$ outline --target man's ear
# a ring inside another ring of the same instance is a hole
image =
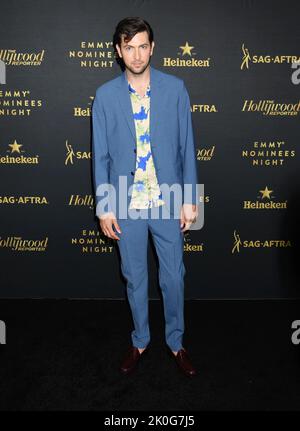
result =
[[[116,46],[118,53],[119,57],[123,58],[122,57],[120,48],[118,44],[116,44]]]
[[[153,54],[153,50],[155,45],[154,41],[152,41],[151,54],[152,55]]]

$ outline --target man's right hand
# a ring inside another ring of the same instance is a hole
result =
[[[116,234],[113,229],[113,225],[120,234],[121,230],[118,223],[114,213],[113,212],[109,212],[99,216],[100,226],[102,230],[105,235],[112,239],[120,240],[120,239]]]

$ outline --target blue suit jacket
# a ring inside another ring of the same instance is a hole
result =
[[[150,66],[150,86],[151,90],[150,109],[150,143],[158,182],[162,191],[162,196],[171,214],[179,213],[182,203],[189,203],[198,204],[197,197],[198,190],[196,186],[198,181],[193,130],[190,108],[190,99],[183,80],[174,76],[160,71]],[[136,134],[130,97],[125,70],[122,74],[97,88],[92,110],[92,123],[93,127],[92,142],[92,156],[93,178],[95,193],[96,215],[100,215],[108,211],[113,211],[117,217],[126,218],[119,210],[121,201],[125,204],[127,212],[131,198],[128,194],[128,189],[133,183],[136,164]],[[166,194],[161,184],[171,187],[174,183],[182,190],[181,198],[174,199],[176,193]],[[100,196],[98,187],[109,183],[115,188],[116,194],[112,190],[105,192],[101,191]],[[124,176],[123,181],[127,182],[127,188],[120,187],[119,176]],[[191,184],[185,191],[184,184]],[[103,210],[103,203],[107,204]]]

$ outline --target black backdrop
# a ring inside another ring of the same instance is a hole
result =
[[[297,257],[299,190],[299,66],[292,69],[291,56],[300,57],[299,22],[299,1],[282,2],[250,0],[160,1],[119,0],[55,1],[11,1],[1,3],[0,28],[0,57],[6,64],[6,79],[0,86],[0,162],[1,182],[0,211],[1,297],[81,297],[124,298],[124,287],[116,244],[100,234],[94,214],[91,169],[91,105],[97,87],[121,72],[113,57],[112,35],[117,22],[127,16],[142,16],[152,25],[156,44],[152,61],[154,67],[183,78],[189,91],[196,142],[199,179],[204,185],[205,224],[201,230],[188,232],[185,237],[186,298],[278,298],[299,296],[299,274]],[[152,242],[149,251],[150,298],[157,298],[157,264]],[[13,54],[21,54],[19,61],[38,60],[38,64],[11,64]]]

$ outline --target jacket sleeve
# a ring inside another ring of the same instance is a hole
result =
[[[106,119],[100,92],[97,89],[92,108],[92,158],[93,182],[95,193],[95,199],[96,215],[99,216],[108,212],[112,211],[109,198],[109,187],[103,186],[109,183],[109,160],[110,160],[108,148],[106,128]],[[103,204],[102,199],[106,199],[107,203],[104,208],[102,208]],[[99,193],[99,186],[101,186],[101,193]],[[105,189],[108,193],[103,193]]]
[[[197,171],[196,154],[194,140],[193,126],[190,108],[190,99],[187,90],[183,81],[182,80],[182,85],[180,90],[178,108],[179,107],[180,140],[180,146],[183,174],[183,203],[199,204],[199,199],[197,195],[198,174]]]

